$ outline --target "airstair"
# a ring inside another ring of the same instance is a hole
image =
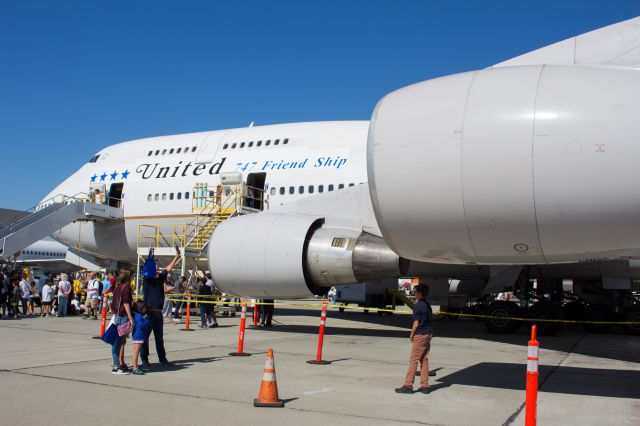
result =
[[[231,217],[261,211],[253,206],[261,205],[262,189],[252,188],[240,183],[229,185],[219,185],[212,187],[205,183],[199,183],[194,187],[192,195],[192,212],[194,216],[191,222],[183,224],[140,224],[138,228],[137,248],[138,266],[139,270],[149,252],[149,248],[153,246],[157,265],[164,266],[175,256],[177,246],[183,254],[181,268],[181,275],[186,276],[192,281],[202,277],[208,268],[207,255],[209,241],[214,230],[223,222]]]
[[[29,245],[76,221],[84,221],[105,222],[123,220],[123,210],[103,204],[95,203],[84,194],[79,194],[72,196],[58,195],[40,204],[32,209],[32,213],[15,222],[3,224],[0,230],[0,259],[5,259],[11,257]]]

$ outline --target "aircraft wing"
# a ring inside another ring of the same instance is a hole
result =
[[[547,64],[562,65],[572,65],[576,64],[585,65],[608,65],[640,68],[640,17],[636,17],[555,43],[497,64],[491,67]]]

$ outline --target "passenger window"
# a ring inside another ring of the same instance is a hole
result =
[[[248,147],[252,147],[254,143],[252,140],[250,143],[249,141]]]
[[[170,193],[169,195],[169,199],[172,200],[174,199],[174,193]]]
[[[148,154],[148,156],[151,156],[153,153],[153,151],[149,151]]]
[[[228,144],[224,144],[223,146],[223,150],[224,148],[225,150],[228,148]]]
[[[177,148],[176,152],[178,155],[181,151],[181,148]]]
[[[161,151],[157,150],[155,152],[156,157],[158,154],[159,156],[159,152]]]
[[[162,195],[162,200],[165,201],[167,197],[167,195],[168,194],[164,193]]]
[[[192,146],[191,152],[195,152],[197,148],[195,145],[193,148]]]
[[[273,186],[270,190],[270,192],[271,196],[275,196],[276,194],[276,188],[274,187]]]
[[[257,144],[258,148],[259,147],[262,145],[262,141],[258,141]]]
[[[287,138],[286,137],[283,141],[283,144],[286,144],[284,145],[288,144],[289,139]]]
[[[183,151],[183,153],[186,153],[184,154],[188,153],[189,149],[188,147],[185,147]]]
[[[232,145],[232,149],[235,149],[237,145],[237,143],[233,143]]]
[[[343,189],[344,188],[344,184],[339,184],[338,187],[338,189]]]
[[[167,151],[167,149],[165,149],[162,151],[162,155],[165,155]]]
[[[147,201],[151,201],[152,199],[152,194],[148,194]]]
[[[174,148],[170,149],[169,154],[173,154],[174,153],[174,149],[172,149]]]
[[[240,148],[244,148],[245,144],[245,142],[243,142],[240,144]]]
[[[295,192],[295,188],[292,186],[290,186],[289,189],[289,194],[292,194],[292,196]]]
[[[285,187],[280,187],[279,193],[281,194],[279,195],[284,195],[285,193]]]
[[[353,187],[355,184],[354,183],[350,183],[349,186],[349,187]]]
[[[299,186],[298,191],[299,194],[304,194],[304,186]]]
[[[274,145],[278,145],[280,141],[281,140],[277,139],[274,141]]]
[[[265,146],[269,146],[271,142],[271,140],[267,140],[265,143]]]
[[[328,186],[328,191],[330,192],[334,190],[334,186],[335,185],[331,184],[329,185]]]
[[[314,193],[314,187],[313,185],[309,185],[308,190],[308,191],[310,194]]]
[[[319,185],[318,187],[318,191],[319,193],[323,193],[324,191],[324,187],[323,185]]]
[[[185,192],[185,197],[184,195],[185,199],[189,199],[190,194],[189,192]]]
[[[182,194],[183,193],[179,192],[177,194],[177,198],[179,201],[182,197]]]
[[[154,197],[155,202],[156,201],[159,201],[159,195],[157,192]]]

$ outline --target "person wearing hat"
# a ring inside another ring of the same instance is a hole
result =
[[[182,255],[176,246],[176,255],[163,271],[156,270],[155,276],[144,276],[143,281],[143,303],[147,308],[147,313],[149,321],[149,325],[147,331],[147,337],[142,346],[141,355],[142,361],[140,365],[141,369],[150,369],[149,356],[149,338],[152,332],[153,332],[158,358],[161,365],[168,366],[173,365],[167,360],[163,337],[163,319],[162,314],[164,303],[164,283]]]

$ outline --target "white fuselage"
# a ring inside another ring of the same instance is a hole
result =
[[[343,121],[284,124],[205,132],[142,139],[116,144],[105,148],[52,191],[44,200],[60,194],[71,196],[80,193],[88,193],[90,186],[103,185],[107,194],[122,183],[121,206],[124,210],[124,221],[110,224],[78,222],[67,226],[52,235],[58,241],[87,252],[119,260],[134,260],[136,255],[138,228],[142,224],[187,224],[195,216],[192,209],[192,193],[196,184],[207,183],[211,188],[220,183],[220,173],[242,171],[244,180],[252,173],[266,173],[265,188],[265,207],[277,205],[322,192],[329,192],[366,182],[366,145],[368,121]]]

